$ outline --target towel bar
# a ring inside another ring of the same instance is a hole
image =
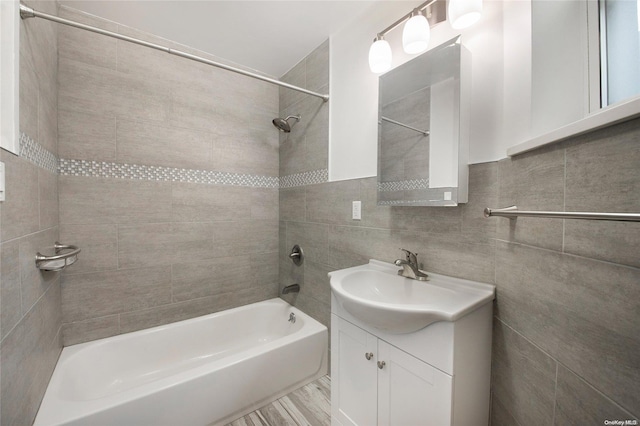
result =
[[[500,209],[484,208],[484,214],[485,218],[496,216],[506,217],[511,219],[515,219],[519,216],[528,217],[540,217],[555,218],[572,219],[595,220],[623,221],[640,222],[640,214],[636,213],[610,213],[588,212],[568,212],[546,211],[530,211],[518,210],[517,206],[512,206]]]

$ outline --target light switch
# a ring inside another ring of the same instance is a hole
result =
[[[353,201],[352,204],[352,219],[357,220],[361,220],[361,201]]]

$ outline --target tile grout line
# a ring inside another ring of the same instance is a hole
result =
[[[118,118],[116,115],[114,118],[114,158],[117,163],[118,160]]]
[[[508,245],[515,245],[520,246],[531,249],[538,250],[546,252],[578,259],[584,259],[590,261],[603,263],[614,266],[626,268],[633,270],[640,270],[640,267],[625,264],[617,263],[611,261],[600,259],[583,256],[577,254],[561,252],[559,251],[547,248],[536,246],[514,241],[505,240],[497,238],[495,241],[501,243],[505,243]]]
[[[564,158],[563,159],[564,164],[563,165],[563,211],[567,212],[566,211],[566,194],[567,172],[567,150],[566,147],[563,151]],[[565,245],[566,223],[566,219],[562,219],[562,252],[565,253]]]
[[[494,319],[498,321],[522,339],[534,347],[543,354],[552,360],[556,363],[556,393],[557,391],[557,378],[559,367],[563,367],[564,368],[573,374],[604,398],[623,410],[629,412],[631,415],[631,411],[627,409],[614,400],[609,396],[600,390],[584,377],[547,352],[547,351],[505,322],[501,317],[494,315]],[[554,414],[555,412],[555,402],[554,403]],[[555,395],[553,400],[555,401]]]
[[[556,370],[554,387],[553,410],[552,418],[552,422],[551,424],[555,425],[556,412],[557,402],[558,380],[559,363],[556,359]]]
[[[43,293],[39,296],[26,313],[24,313],[16,323],[4,336],[0,341],[0,348],[2,343],[18,326],[35,308],[41,301],[54,285],[55,279],[53,284],[52,282]],[[21,313],[24,309],[23,302],[22,291],[20,291],[21,305]],[[22,275],[20,280],[22,288]],[[59,282],[60,277],[56,278]]]

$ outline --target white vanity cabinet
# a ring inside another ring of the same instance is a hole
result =
[[[356,425],[361,426],[389,425],[394,426],[487,426],[489,419],[489,402],[491,362],[492,314],[495,286],[431,273],[429,281],[419,281],[399,276],[395,265],[371,259],[368,264],[330,272],[331,298],[331,388],[332,422],[334,426]]]
[[[331,383],[332,426],[356,425],[361,426],[390,425],[395,426],[487,426],[489,419],[489,402],[491,359],[492,318],[492,302],[487,303],[456,321],[439,321],[413,333],[400,334],[390,333],[372,327],[354,317],[341,306],[332,294],[331,337]]]
[[[334,424],[346,425],[451,425],[452,377],[445,373],[337,316],[332,315],[332,326],[334,337],[332,349],[339,354],[333,366],[332,379],[332,405]]]

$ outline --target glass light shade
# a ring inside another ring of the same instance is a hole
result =
[[[373,73],[381,73],[391,69],[392,53],[389,43],[383,39],[379,39],[372,44],[369,51],[369,64],[370,68]]]
[[[462,29],[472,25],[479,20],[482,14],[482,0],[448,0],[448,8],[447,13],[450,24],[454,29]]]
[[[414,54],[422,52],[427,49],[430,37],[430,27],[426,18],[421,14],[417,14],[409,19],[404,26],[402,39],[403,41],[403,46],[405,53]]]

